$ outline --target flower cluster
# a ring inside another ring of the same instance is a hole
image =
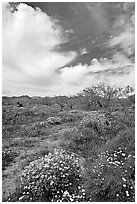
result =
[[[47,121],[37,121],[39,122],[34,122],[32,126],[35,127],[39,127],[37,128],[43,127],[47,127]]]
[[[108,156],[107,161],[109,162],[110,166],[111,164],[115,166],[123,166],[125,161],[126,160],[128,155],[127,154],[121,147],[120,145],[117,149],[118,150],[114,150],[113,153],[109,154],[111,153],[106,152],[106,153]]]
[[[60,149],[55,149],[55,151],[38,160],[36,160],[30,163],[29,166],[24,169],[21,175],[20,180],[21,183],[19,197],[18,196],[18,201],[34,201],[32,202],[39,201],[51,202],[64,201],[82,201],[85,199],[86,195],[85,190],[82,185],[82,181],[81,170],[79,162],[79,158],[73,153]]]
[[[133,152],[131,153],[127,153],[126,149],[121,148],[121,146],[118,146],[115,150],[102,152],[97,156],[99,156],[97,160],[93,163],[92,168],[90,172],[91,177],[90,179],[92,182],[88,186],[92,186],[91,195],[91,200],[93,203],[94,199],[98,202],[102,201],[113,201],[117,202],[126,201],[134,201],[135,197],[134,195],[135,193],[134,183],[135,179],[135,158]]]
[[[104,128],[109,127],[111,127],[111,125],[110,121],[109,121],[106,119],[104,114],[103,113],[101,114],[102,113],[99,114],[95,111],[93,111],[86,116],[84,116],[80,124],[81,127],[91,127],[96,131],[98,132],[99,130],[99,132],[104,130]]]
[[[51,124],[60,124],[61,122],[61,118],[57,116],[53,117],[51,117],[47,118],[47,122]]]

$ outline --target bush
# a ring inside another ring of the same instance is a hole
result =
[[[44,131],[39,127],[38,129],[38,127],[34,125],[35,126],[31,125],[33,126],[26,127],[23,131],[24,134],[29,136],[30,137],[38,137],[44,134]]]
[[[59,112],[61,109],[61,105],[55,103],[55,105],[54,103],[51,107],[54,112]]]
[[[35,122],[34,121],[33,126],[39,128],[47,127],[48,124],[47,121],[37,121],[39,122]]]
[[[105,146],[101,148],[99,154],[98,152],[98,157],[92,164],[89,169],[89,177],[86,190],[90,201],[94,202],[102,202],[106,201],[113,202],[133,202],[135,199],[135,185],[134,187],[135,179],[135,148],[134,133],[133,128],[129,130],[121,131],[112,141],[108,142]],[[90,165],[90,160],[89,163]]]
[[[105,115],[102,113],[100,113],[96,111],[92,111],[91,113],[86,116],[84,116],[80,124],[81,127],[89,127],[93,128],[94,131],[98,133],[103,133],[103,132],[107,127],[107,129],[111,127],[111,123],[110,121],[106,119]]]
[[[92,170],[90,173],[89,183],[88,190],[87,190],[89,194],[89,200],[93,202],[102,202],[106,201],[113,202],[134,202],[135,198],[135,190],[134,186],[135,178],[135,171],[134,156],[130,154],[130,157],[124,158],[125,152],[120,149],[119,150],[114,152],[113,154],[109,154],[104,156],[101,156],[101,159],[98,159],[94,165]]]
[[[2,169],[5,170],[7,166],[9,166],[11,162],[13,162],[14,159],[18,154],[10,149],[6,150],[3,150],[2,153]]]
[[[17,195],[10,198],[9,197],[9,201],[15,201],[15,197],[16,197],[16,201],[30,201],[34,202],[43,201],[48,202],[53,201],[51,202],[64,201],[83,201],[85,198],[85,190],[82,185],[81,167],[80,166],[79,162],[79,158],[73,153],[60,149],[55,149],[54,153],[50,153],[44,157],[41,158],[30,163],[23,171],[20,177],[20,187]]]

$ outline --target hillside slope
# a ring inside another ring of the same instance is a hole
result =
[[[3,98],[2,127],[2,147],[3,189],[3,201],[55,201],[67,201],[116,202],[135,201],[135,111],[134,96],[122,100],[115,101],[115,107],[110,104],[110,106],[97,106],[93,104],[84,107],[85,102],[78,106],[68,99],[62,98],[59,102],[59,98],[54,98],[53,104],[48,98],[46,105],[44,99],[36,99],[25,96],[26,97]]]

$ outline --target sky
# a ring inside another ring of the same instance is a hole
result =
[[[71,95],[81,92],[84,88],[101,83],[116,87],[135,86],[135,4],[131,2],[115,3],[117,2],[28,2],[22,3],[2,3],[2,94],[5,96],[17,96],[21,95],[38,96]]]

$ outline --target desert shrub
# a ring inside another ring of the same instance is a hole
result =
[[[21,131],[23,131],[22,134],[28,135],[30,137],[34,137],[41,136],[45,133],[43,129],[39,126],[36,126],[34,122],[34,125],[31,125],[26,127]]]
[[[91,157],[92,159],[90,160],[92,160],[98,157],[98,148],[99,150],[101,146],[106,144],[106,142],[108,139],[109,135],[101,133],[98,134],[98,132],[93,130],[92,128],[86,128],[88,127],[81,129],[79,129],[79,136],[81,137],[77,137],[73,143],[76,143],[76,147],[81,151],[83,157],[86,158]]]
[[[63,139],[68,140],[70,140],[74,137],[78,130],[77,127],[67,127],[60,132],[62,135]]]
[[[131,110],[129,109],[131,108],[127,108],[127,109],[124,110],[126,111],[118,111],[112,112],[111,116],[112,114],[113,123],[116,127],[117,128],[121,127],[121,129],[125,129],[125,127],[134,127],[135,125],[135,112]]]
[[[60,115],[63,123],[64,121],[64,123],[71,122],[69,123],[74,122],[81,120],[83,117],[83,116],[79,111],[74,110],[68,113],[63,113],[63,111]]]
[[[79,154],[83,157],[86,158],[97,153],[95,153],[95,148],[100,145],[101,145],[103,140],[105,144],[105,140],[101,138],[104,136],[98,134],[91,128],[87,128],[83,127],[85,128],[74,128],[70,131],[68,131],[64,132],[63,137],[64,138],[70,141],[68,143],[66,147],[64,148],[70,149],[74,152]]]
[[[34,202],[43,201],[50,201],[54,202],[61,201],[83,201],[85,198],[85,190],[82,185],[81,167],[80,166],[79,162],[79,158],[73,153],[60,149],[55,149],[55,151],[46,155],[43,157],[30,163],[23,171],[20,177],[20,187],[17,194],[13,196],[12,196],[7,200],[10,201],[30,201]]]
[[[4,171],[6,167],[10,165],[10,164],[18,154],[17,153],[17,152],[10,150],[12,149],[6,149],[8,150],[3,150],[2,153],[2,168]]]
[[[88,111],[89,110],[99,110],[100,108],[103,109],[113,109],[118,105],[120,109],[121,104],[123,107],[122,100],[120,103],[119,97],[124,96],[128,96],[133,92],[133,88],[128,86],[129,87],[119,88],[115,88],[111,86],[107,85],[103,83],[101,83],[94,86],[92,86],[85,89],[80,93],[77,95],[78,101],[81,105],[81,108]],[[118,104],[115,106],[116,102]],[[133,100],[134,102],[134,97]]]
[[[43,148],[45,149],[41,149],[36,153],[42,157],[49,154],[49,152],[48,147]]]
[[[52,104],[52,99],[49,97],[43,97],[45,98],[41,98],[41,104],[44,105],[51,106]]]
[[[34,116],[41,115],[44,113],[46,116],[46,114],[50,114],[52,110],[51,106],[44,105],[38,104],[36,104],[32,106],[31,107],[29,110],[30,112],[31,110],[31,112]]]
[[[57,116],[53,117],[51,117],[47,118],[47,122],[50,124],[60,124],[61,122],[61,118]]]
[[[131,103],[132,104],[136,103],[135,102],[135,94],[130,96],[129,95],[128,99]]]
[[[111,128],[111,121],[107,119],[106,118],[104,114],[102,113],[100,113],[96,111],[92,111],[91,113],[86,116],[84,116],[80,124],[80,127],[90,127],[96,132],[99,134],[103,133],[105,130],[106,129]]]
[[[98,139],[98,136],[93,129],[85,128],[78,130],[76,135],[74,136],[73,137],[73,142],[76,142],[77,145],[88,144],[89,142],[93,142],[93,141]]]
[[[61,105],[63,111],[64,110],[70,110],[69,104],[64,103],[64,104]]]
[[[3,138],[6,137],[8,138],[11,134],[7,129],[7,127],[3,126],[2,127],[2,136]]]
[[[74,122],[79,119],[75,116],[71,114],[67,115],[63,118],[64,123],[65,122]]]
[[[124,130],[128,128],[134,127],[134,116],[132,114],[124,113],[124,111],[117,111],[113,112],[107,112],[104,117],[104,121],[101,119],[100,123],[98,120],[95,124],[96,125],[95,127],[96,129],[96,126],[99,127],[100,132],[99,130],[98,132],[106,136],[107,140],[112,139],[119,133],[117,132]],[[88,125],[88,121],[87,119],[87,123]],[[90,122],[89,125],[90,127]],[[105,119],[106,117],[106,121]],[[96,124],[97,122],[97,126]],[[96,119],[95,120],[96,122]],[[86,125],[86,122],[85,123]]]
[[[2,115],[2,123],[5,124],[11,124],[12,125],[17,123],[19,119],[19,114],[13,111],[5,111]]]
[[[4,136],[2,137],[7,136],[11,137],[13,133],[17,132],[16,131],[20,129],[20,125],[16,124],[14,125],[8,125],[4,126],[4,124],[2,128],[2,134]]]
[[[127,128],[127,129],[119,131],[119,132],[112,140],[108,141],[107,142],[104,148],[103,146],[104,151],[105,150],[110,151],[110,152],[115,150],[116,148],[120,146],[122,148],[125,150],[126,150],[127,153],[132,150],[133,152],[135,148],[135,129],[133,128]]]
[[[135,176],[135,170],[134,157],[132,154],[131,158],[122,156],[122,155],[126,155],[120,148],[119,150],[110,155],[110,154],[101,156],[92,166],[93,167],[90,173],[89,183],[88,190],[90,201],[102,202],[105,201],[114,202],[118,202],[122,201],[123,202],[130,201],[134,201],[135,197],[135,192],[134,185],[135,179],[134,174]]]
[[[22,102],[18,101],[17,103],[17,107],[23,107],[23,106]]]
[[[129,130],[121,131],[118,136],[111,141],[107,143],[104,147],[105,148],[101,147],[100,151],[98,154],[98,158],[90,165],[91,162],[89,160],[89,178],[87,184],[87,192],[89,200],[93,202],[102,202],[106,201],[113,202],[129,202],[127,201],[133,202],[135,198],[135,190],[134,186],[135,178],[135,148],[134,133],[133,129]]]
[[[132,111],[132,109],[130,113],[130,110],[131,109],[125,110],[125,116],[122,121],[122,118],[121,121],[128,127],[134,127],[135,125],[135,111]]]
[[[55,103],[55,105],[54,103],[51,107],[54,112],[59,112],[61,109],[61,105]]]
[[[48,124],[47,121],[37,121],[39,122],[34,122],[33,125],[34,126],[38,128],[47,127]]]

